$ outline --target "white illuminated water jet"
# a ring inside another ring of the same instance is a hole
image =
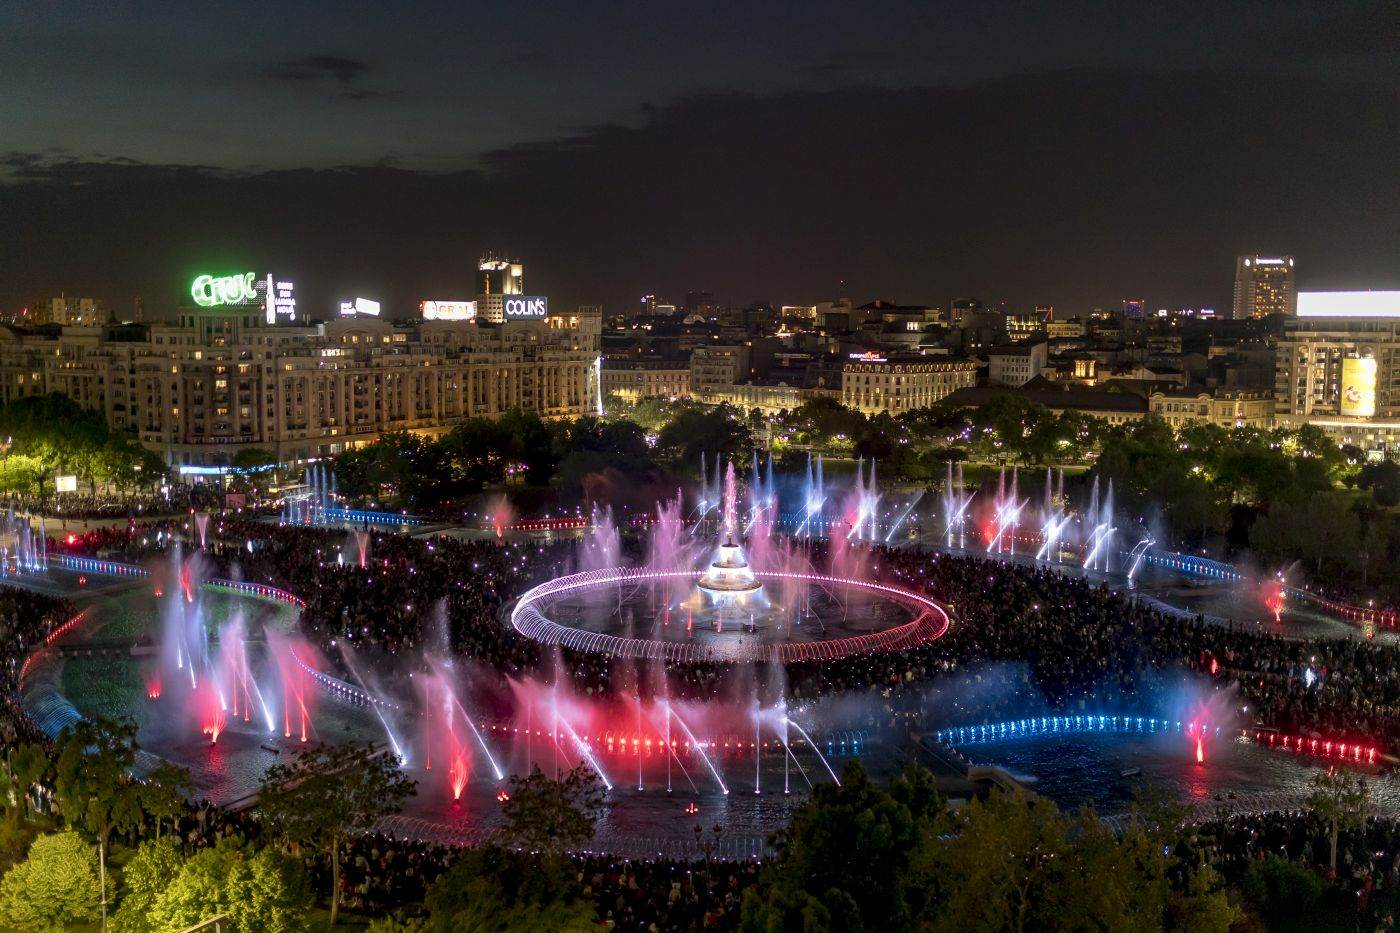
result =
[[[1009,549],[1011,555],[1015,555],[1015,536],[1019,523],[1022,510],[1027,503],[1019,499],[1017,468],[1013,467],[1009,490],[1006,485],[1004,466],[999,473],[998,490],[994,506],[994,534],[986,549],[990,553]]]
[[[786,716],[782,716],[785,724],[790,724],[802,737],[812,749],[827,771],[833,782],[840,786],[840,782],[826,758],[804,729],[797,723]]]
[[[1086,555],[1083,562],[1083,568],[1109,572],[1112,552],[1112,540],[1116,530],[1113,524],[1112,491],[1112,479],[1108,482],[1102,504],[1099,497],[1099,479],[1095,477],[1092,487],[1089,508],[1084,517],[1084,521],[1090,528],[1086,542]]]
[[[947,547],[954,548],[956,539],[958,547],[966,547],[965,526],[967,510],[973,499],[972,495],[966,492],[963,483],[963,468],[961,463],[957,464],[955,480],[954,465],[950,459],[946,465],[947,473],[943,494],[943,516]]]

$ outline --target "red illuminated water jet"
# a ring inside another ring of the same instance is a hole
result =
[[[1265,606],[1272,615],[1276,624],[1280,621],[1282,610],[1285,604],[1285,594],[1282,579],[1274,578],[1264,582],[1261,588],[1261,597]]]

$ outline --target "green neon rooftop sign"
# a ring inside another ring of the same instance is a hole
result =
[[[254,299],[255,295],[254,281],[256,276],[251,272],[238,275],[219,277],[208,275],[200,275],[192,283],[191,294],[196,304],[202,307],[214,307],[222,305],[244,304]]]

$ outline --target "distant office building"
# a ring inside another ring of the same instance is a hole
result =
[[[966,315],[980,312],[984,306],[982,300],[975,298],[955,298],[949,303],[949,322],[955,325],[961,324]]]
[[[1053,315],[1053,307],[1045,306],[1037,306],[1031,313],[1015,311],[1005,313],[1005,327],[1008,338],[1013,341],[1035,341],[1046,336],[1048,322]]]
[[[479,261],[477,279],[478,283],[477,312],[482,319],[496,324],[504,321],[505,296],[524,295],[523,272],[523,263],[517,260],[503,258],[488,252]]]
[[[1021,387],[1041,373],[1048,363],[1048,345],[1043,340],[1013,344],[1009,346],[990,348],[987,352],[989,363],[988,385],[1000,386]]]
[[[61,296],[36,300],[30,303],[16,322],[22,326],[39,325],[80,326],[87,327],[104,325],[108,320],[108,314],[104,303],[98,299]]]
[[[734,384],[748,381],[751,353],[749,346],[735,344],[697,346],[690,359],[691,391],[695,396],[704,400],[711,400]]]
[[[1146,306],[1145,299],[1141,298],[1126,298],[1122,300],[1122,314],[1125,319],[1141,319],[1146,316]]]
[[[689,314],[697,313],[708,316],[714,313],[718,305],[712,292],[705,291],[692,291],[687,293],[685,301],[685,311]]]
[[[1275,391],[1278,415],[1307,418],[1358,419],[1400,419],[1400,292],[1386,292],[1305,292],[1298,296],[1297,316],[1288,322],[1277,349]]]
[[[1268,257],[1255,254],[1237,257],[1232,315],[1234,319],[1258,318],[1273,314],[1295,314],[1297,305],[1293,257]]]

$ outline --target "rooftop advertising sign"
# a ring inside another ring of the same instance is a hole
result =
[[[202,307],[245,304],[256,297],[255,273],[249,272],[238,275],[217,277],[205,274],[197,277],[193,282],[191,288],[191,295],[196,304]]]
[[[547,298],[542,296],[509,296],[504,301],[504,316],[506,320],[542,320],[548,316]]]

